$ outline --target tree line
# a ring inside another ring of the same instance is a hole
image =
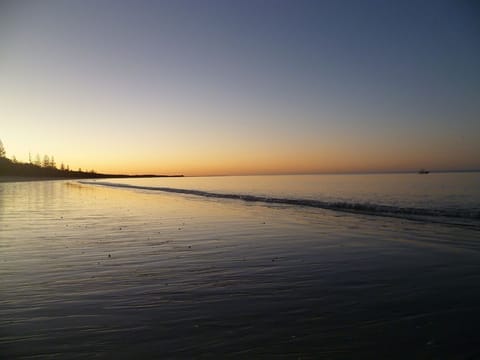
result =
[[[34,160],[29,152],[29,159],[28,163],[18,161],[14,155],[11,159],[7,158],[5,147],[0,139],[0,175],[9,176],[28,176],[51,177],[94,177],[102,174],[98,174],[93,170],[86,172],[79,168],[78,171],[72,171],[67,163],[67,166],[62,162],[59,169],[57,166],[54,156],[44,155],[43,158],[37,153]]]
[[[30,153],[29,156],[29,164],[34,164],[34,165],[46,168],[57,168],[57,164],[56,164],[54,156],[43,155],[43,160],[37,152],[35,159],[32,162],[31,155]],[[69,172],[70,168],[68,164],[66,165],[62,162],[59,169],[63,171],[65,170]],[[13,156],[11,160],[16,161]]]
[[[14,155],[11,160],[7,158],[5,148],[0,139],[0,176],[27,177],[52,178],[124,178],[147,177],[168,177],[168,175],[133,175],[111,174],[104,174],[98,173],[93,170],[88,172],[84,171],[80,168],[76,171],[70,169],[69,165],[65,165],[62,162],[59,169],[57,167],[54,156],[44,155],[43,160],[38,153],[32,162],[31,154],[29,154],[29,162],[27,163],[17,161]],[[184,175],[170,175],[174,177],[182,176]]]
[[[29,154],[29,159],[28,164],[34,165],[38,167],[49,168],[57,169],[57,164],[53,155],[43,155],[43,159],[38,152],[33,160],[30,152]],[[0,139],[0,158],[10,160],[6,156],[6,151],[2,141]],[[70,168],[68,164],[66,165],[62,162],[60,166],[59,170],[64,171],[70,171]],[[12,155],[11,162],[18,164],[26,164],[21,162],[16,159],[15,155]],[[91,169],[90,173],[95,173],[95,171]],[[77,171],[82,172],[81,167]]]

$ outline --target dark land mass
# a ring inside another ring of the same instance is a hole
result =
[[[183,175],[154,175],[150,174],[136,175],[112,174],[107,174],[97,173],[93,171],[74,171],[67,169],[59,169],[54,166],[42,166],[30,163],[25,163],[15,162],[7,158],[3,157],[0,160],[0,182],[2,179],[11,181],[30,180],[77,179],[90,178],[128,178],[151,177],[183,177]]]

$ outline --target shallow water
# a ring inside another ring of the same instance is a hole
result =
[[[0,183],[0,354],[2,358],[83,358],[96,356],[102,358],[161,357],[189,358],[199,356],[323,358],[411,358],[459,359],[480,357],[476,337],[480,329],[480,232],[475,228],[286,205],[200,197],[143,190],[111,188],[81,184],[71,181]]]
[[[480,172],[469,172],[465,173],[434,173],[423,175],[407,173],[393,174],[309,175],[241,176],[227,176],[168,178],[141,178],[105,180],[113,183],[138,185],[142,186],[165,187],[207,191],[217,193],[235,193],[274,197],[295,198],[331,201],[342,201],[425,207],[433,206],[440,207],[448,206],[461,208],[472,207],[480,208]]]
[[[391,216],[435,222],[468,225],[480,228],[480,172],[468,173],[435,173],[426,175],[412,174],[369,174],[347,175],[304,175],[258,176],[204,177],[180,178],[151,178],[86,181],[86,183],[95,183],[99,185],[134,188],[139,190],[171,192],[201,196],[304,206],[359,213],[367,213],[371,215]]]

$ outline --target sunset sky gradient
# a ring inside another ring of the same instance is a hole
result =
[[[8,155],[27,162],[29,152],[52,155],[72,168],[94,169],[99,172],[203,175],[220,174],[293,173],[415,170],[424,167],[432,170],[480,169],[480,7],[476,1],[280,1],[129,1],[1,1],[0,7],[0,135]]]

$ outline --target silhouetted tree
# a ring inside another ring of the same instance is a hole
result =
[[[60,170],[63,171],[65,171],[65,167],[63,161],[60,166]]]
[[[50,159],[48,155],[44,155],[43,163],[43,167],[49,167],[50,165]]]
[[[15,155],[12,156],[12,161],[13,163],[17,163],[17,160]]]
[[[54,156],[51,156],[50,159],[50,167],[55,168],[56,168],[56,162],[55,164]]]
[[[4,158],[6,156],[6,152],[3,144],[1,140],[0,141],[0,158]]]

